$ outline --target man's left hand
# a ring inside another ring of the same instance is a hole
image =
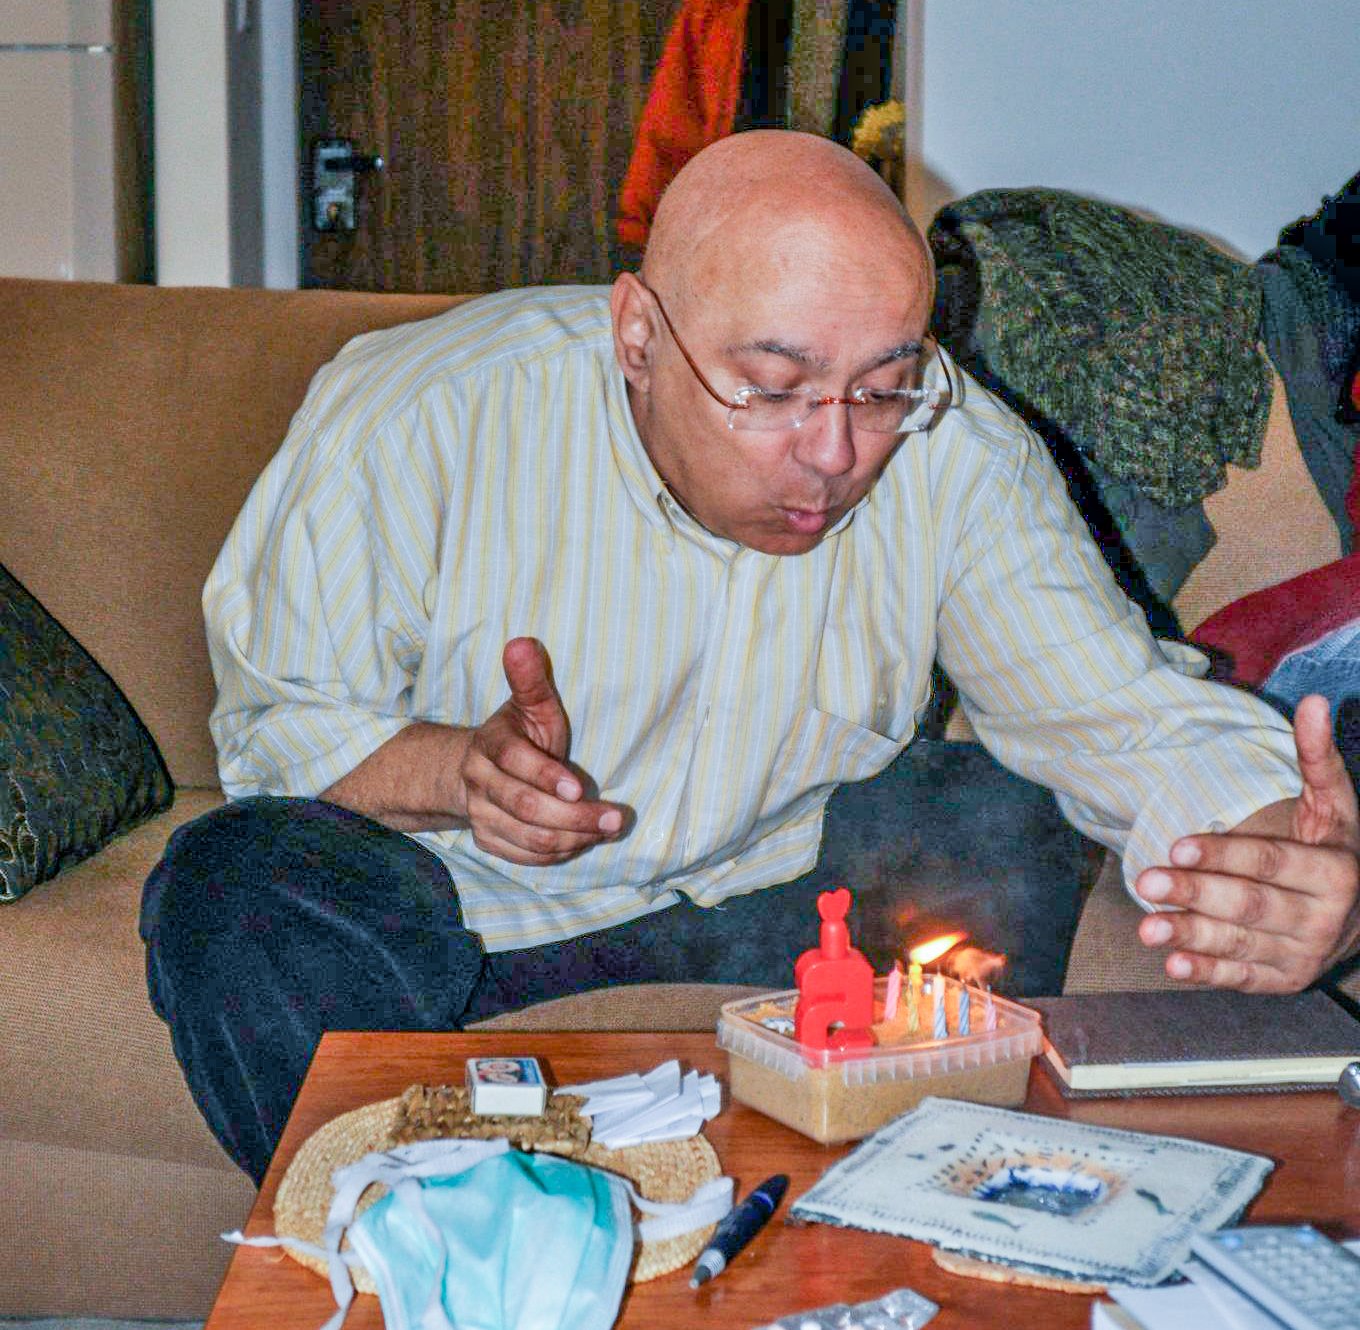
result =
[[[1360,821],[1355,790],[1333,738],[1329,705],[1315,694],[1301,701],[1295,714],[1294,735],[1304,789],[1298,797],[1264,807],[1228,833],[1187,836],[1172,845],[1169,866],[1146,869],[1136,880],[1137,892],[1153,905],[1180,907],[1179,911],[1152,914],[1140,922],[1139,937],[1145,945],[1171,948],[1164,967],[1171,978],[1252,992],[1289,992],[1301,990],[1360,946]]]

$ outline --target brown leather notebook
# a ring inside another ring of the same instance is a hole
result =
[[[1360,1023],[1331,997],[1317,989],[1294,995],[1253,995],[1213,990],[1085,994],[1027,1000],[1026,1004],[1042,1014],[1046,1041],[1044,1062],[1063,1094],[1068,1096],[1278,1090],[1333,1086],[1345,1065],[1360,1058]]]

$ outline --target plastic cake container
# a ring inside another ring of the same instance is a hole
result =
[[[824,1144],[860,1139],[931,1095],[1013,1107],[1025,1099],[1031,1060],[1043,1047],[1039,1013],[994,995],[996,1029],[903,1045],[851,1050],[810,1049],[750,1018],[752,1013],[767,1005],[792,1011],[799,995],[796,989],[765,994],[723,1004],[717,1028],[717,1043],[728,1052],[730,1091],[736,1100]],[[888,981],[880,977],[875,985],[876,1009],[881,1011]],[[947,980],[946,1003],[956,1010],[958,981]],[[983,1002],[975,989],[971,993],[974,1018],[981,1025]],[[931,1028],[931,1004],[921,1006],[923,1031]]]

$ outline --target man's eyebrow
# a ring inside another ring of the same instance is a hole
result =
[[[909,340],[889,350],[882,355],[874,359],[865,367],[866,371],[874,369],[890,362],[914,358],[919,355],[923,349],[923,343],[919,340]]]
[[[807,348],[773,339],[759,339],[755,341],[733,345],[727,348],[729,355],[756,352],[780,356],[806,368],[825,370],[830,368],[830,362],[817,357]],[[865,373],[891,362],[913,358],[921,353],[924,344],[918,340],[908,340],[869,360],[859,372]]]
[[[760,353],[775,355],[791,360],[802,367],[828,369],[829,363],[818,358],[807,348],[773,339],[758,339],[750,342],[730,345],[727,349],[727,354]]]

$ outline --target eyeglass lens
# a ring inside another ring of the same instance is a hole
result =
[[[938,397],[933,393],[920,397],[877,396],[842,405],[849,411],[852,429],[872,433],[895,434],[922,427],[929,422],[938,404]],[[744,396],[744,408],[730,412],[732,428],[739,430],[772,431],[795,428],[807,421],[821,405],[820,398],[811,394],[793,394],[776,398],[753,392]]]

